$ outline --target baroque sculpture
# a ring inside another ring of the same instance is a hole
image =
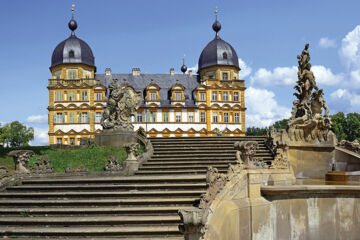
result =
[[[45,156],[40,156],[35,164],[35,166],[31,167],[30,170],[33,173],[43,174],[50,173],[54,173],[54,168],[51,164],[51,161],[47,155],[43,155]]]
[[[108,98],[107,105],[102,115],[101,124],[104,129],[110,129],[126,131],[133,131],[134,127],[131,123],[131,115],[132,117],[143,102],[143,97],[141,92],[137,92],[130,86],[125,84],[125,86],[121,87],[117,79],[113,79],[109,86],[109,93]]]
[[[236,156],[237,162],[241,164],[243,163],[244,164],[244,168],[253,169],[260,168],[265,169],[263,168],[268,168],[267,164],[265,162],[261,161],[255,157],[256,151],[258,147],[258,143],[255,141],[238,141],[240,142],[235,142],[234,147],[236,151],[237,149]]]
[[[118,158],[114,156],[111,156],[108,161],[108,163],[109,164],[105,165],[104,170],[107,171],[114,172],[121,171],[123,168],[121,164],[119,162]]]
[[[35,153],[31,150],[14,150],[10,152],[9,152],[8,156],[12,156],[14,160],[15,165],[15,169],[17,173],[29,173],[31,172],[27,169],[27,165],[31,157],[35,155]]]
[[[298,98],[293,103],[293,105],[290,119],[288,123],[288,131],[290,139],[310,141],[313,140],[318,139],[319,141],[326,140],[331,126],[331,122],[329,116],[329,111],[323,96],[323,90],[317,87],[314,75],[311,69],[309,49],[309,44],[306,44],[302,54],[297,56],[298,62],[298,79],[294,88],[297,92],[293,94]]]

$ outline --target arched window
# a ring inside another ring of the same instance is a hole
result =
[[[223,59],[227,59],[227,53],[225,51],[223,54]]]
[[[75,51],[71,50],[69,52],[69,58],[74,58],[74,52]]]

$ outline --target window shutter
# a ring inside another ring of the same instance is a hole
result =
[[[53,122],[56,123],[56,112],[54,112],[53,115]]]
[[[65,123],[65,113],[62,113],[62,123]]]
[[[78,123],[81,123],[81,116],[79,111],[78,114]]]
[[[90,123],[90,112],[88,112],[87,115],[87,123]]]
[[[95,117],[96,113],[94,111],[93,113],[93,123],[95,123]]]

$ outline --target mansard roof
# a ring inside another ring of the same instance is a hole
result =
[[[96,74],[95,78],[100,81],[100,83],[107,87],[113,79],[118,79],[119,83],[121,84],[125,82],[130,85],[134,87],[135,90],[143,92],[145,98],[145,88],[152,82],[151,79],[153,79],[153,83],[157,84],[160,88],[159,94],[160,98],[160,107],[172,107],[171,102],[171,90],[172,86],[178,83],[182,85],[185,89],[184,93],[185,97],[185,107],[196,107],[195,102],[195,95],[194,91],[200,83],[199,75],[179,74],[142,74],[138,75],[126,74],[113,74],[109,75],[101,74]],[[142,106],[145,107],[144,103]]]

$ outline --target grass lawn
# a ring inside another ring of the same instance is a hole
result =
[[[96,147],[82,149],[70,150],[57,149],[53,149],[48,146],[41,146],[33,147],[32,146],[20,148],[22,149],[26,149],[34,151],[36,155],[30,159],[29,163],[29,167],[34,165],[40,155],[48,155],[51,160],[51,162],[55,169],[55,172],[64,172],[68,165],[74,168],[83,165],[91,172],[95,172],[102,171],[108,160],[110,156],[115,156],[119,159],[120,163],[126,159],[127,155],[125,148],[111,147]],[[0,166],[6,167],[10,174],[14,172],[14,163],[12,157],[8,157],[7,154],[9,151],[17,149],[5,148],[0,148]]]

